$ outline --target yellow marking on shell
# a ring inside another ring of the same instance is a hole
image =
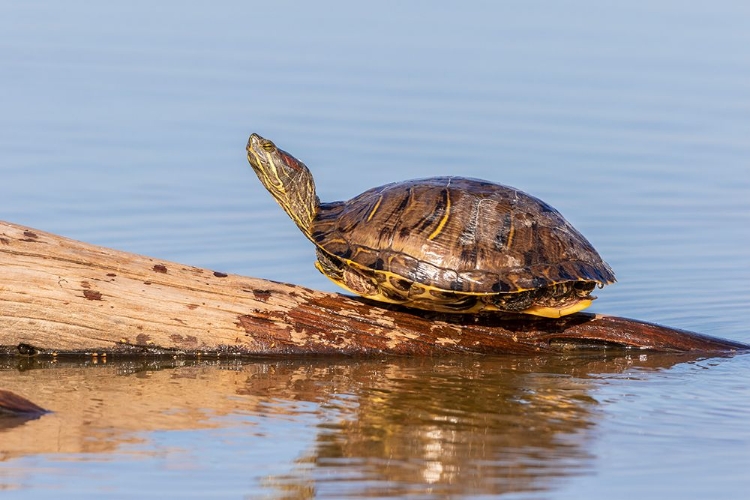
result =
[[[585,309],[591,305],[592,301],[591,299],[583,299],[571,305],[559,308],[540,306],[533,306],[520,312],[527,314],[549,318],[557,318],[575,313]]]
[[[446,203],[445,212],[438,225],[434,231],[428,236],[428,240],[432,240],[438,236],[442,231],[447,222],[450,217],[450,210],[451,206],[450,195],[450,191],[446,191]]]
[[[395,300],[381,293],[366,296],[366,298],[380,302],[383,302],[402,305],[405,304],[409,305],[407,302]]]
[[[509,229],[508,236],[506,244],[506,248],[510,249],[511,247],[514,234],[514,226],[513,221],[511,216],[510,228]]]
[[[433,303],[435,307],[431,310],[440,312],[469,314],[481,312],[509,312],[491,303],[477,302],[473,307],[460,310],[448,307],[440,307],[440,303],[433,300],[430,291],[453,292],[419,282],[418,286],[423,289],[422,293],[410,295],[407,300],[396,300],[381,293],[364,296],[376,301],[409,306],[409,303],[423,298],[426,303]],[[572,304],[561,307],[533,306],[518,312],[526,314],[548,318],[558,318],[578,312],[587,308],[592,304],[593,299],[582,299]],[[315,267],[333,282],[350,293],[359,296],[363,295],[351,289],[342,282],[325,273],[319,261],[315,261]],[[376,273],[386,278],[376,284],[378,289],[381,285],[389,287],[389,278],[408,279],[400,275],[388,271],[380,270]],[[369,272],[376,272],[367,266],[348,259],[341,259],[347,266]],[[494,296],[499,294],[492,292],[461,292],[454,292],[458,296]],[[530,290],[530,288],[522,288],[515,292],[521,292]]]
[[[327,240],[325,244],[327,245],[338,244],[348,245],[348,243],[346,239],[342,238],[332,238]],[[337,255],[331,254],[332,256],[342,260],[347,261],[347,259],[343,259]]]
[[[366,220],[368,222],[372,219],[381,204],[383,198],[382,193],[378,198],[378,199],[375,205],[370,212],[367,217]]]
[[[355,291],[350,288],[342,281],[338,280],[331,276],[326,273],[318,260],[314,264],[317,269],[325,276],[334,283],[348,292],[354,295],[359,296],[364,296],[360,293]],[[380,302],[385,302],[389,303],[398,304],[404,303],[401,301],[397,301],[380,293],[375,294],[366,296],[366,298],[374,300]]]

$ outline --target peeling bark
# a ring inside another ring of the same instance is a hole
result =
[[[513,319],[484,316],[432,314],[383,307],[361,299],[311,290],[300,286],[222,273],[87,244],[44,232],[0,221],[0,344],[5,352],[30,355],[46,353],[94,353],[103,354],[154,353],[258,355],[319,354],[365,355],[382,353],[405,355],[435,355],[453,353],[554,353],[575,346],[619,346],[663,351],[721,353],[748,350],[747,345],[624,318],[580,313],[554,320],[521,317]]]

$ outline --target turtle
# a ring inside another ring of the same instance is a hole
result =
[[[445,313],[492,313],[557,318],[583,310],[595,299],[590,292],[616,281],[613,271],[584,236],[580,233],[551,205],[518,189],[483,180],[456,176],[435,177],[395,182],[368,190],[348,201],[319,202],[312,173],[305,164],[255,132],[247,142],[247,158],[262,184],[316,248],[318,270],[334,282],[350,292],[381,303],[398,304],[408,308]]]

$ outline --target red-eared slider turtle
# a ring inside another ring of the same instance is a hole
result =
[[[252,134],[247,145],[248,160],[262,183],[317,249],[316,267],[334,282],[352,292],[374,300],[426,310],[455,313],[498,311],[557,317],[577,312],[589,306],[594,298],[589,294],[595,287],[613,283],[616,277],[590,243],[550,205],[517,189],[485,181],[460,177],[438,177],[394,183],[371,189],[345,202],[321,203],[317,196],[312,175],[303,163],[257,134]]]

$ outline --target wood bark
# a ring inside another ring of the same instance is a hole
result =
[[[357,298],[316,291],[299,286],[218,272],[87,244],[22,226],[0,221],[0,345],[5,353],[33,355],[77,353],[106,354],[262,355],[321,354],[368,355],[372,354],[433,355],[456,353],[504,353],[525,354],[559,352],[572,346],[623,347],[657,350],[725,353],[747,350],[747,345],[624,318],[580,313],[555,320],[485,316],[430,314],[385,307]]]

